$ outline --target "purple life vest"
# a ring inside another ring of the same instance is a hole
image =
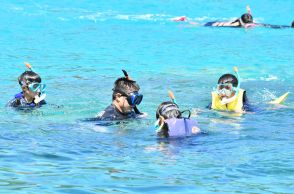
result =
[[[198,128],[198,124],[197,121],[189,119],[183,118],[172,118],[170,119],[166,119],[165,121],[168,126],[168,131],[169,137],[184,137],[191,136],[192,134],[192,130],[195,126],[196,127]]]
[[[24,98],[24,96],[23,92],[21,92],[15,95],[15,99],[19,99],[22,106],[34,107],[37,105],[33,102],[29,103],[28,104]]]

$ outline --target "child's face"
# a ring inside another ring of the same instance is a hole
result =
[[[219,84],[218,87],[218,94],[220,98],[229,98],[234,96],[235,92],[234,93],[232,84]]]
[[[22,90],[25,98],[28,102],[32,102],[37,94],[38,96],[39,94],[39,92],[34,92],[30,90],[29,90],[28,86],[24,85],[23,87],[22,85]]]

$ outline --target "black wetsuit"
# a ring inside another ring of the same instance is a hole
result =
[[[122,120],[131,118],[135,118],[140,114],[137,114],[133,111],[127,114],[124,114],[119,111],[113,104],[111,104],[95,118],[96,120],[107,121]]]
[[[43,100],[41,101],[37,104],[33,103],[35,102],[28,103],[24,97],[23,92],[19,92],[21,93],[16,94],[14,98],[15,99],[10,100],[7,105],[7,106],[11,107],[20,108],[32,108],[39,107],[47,103]]]
[[[266,24],[258,23],[254,23],[256,27],[263,27],[276,29],[289,28],[293,28],[293,27],[285,25],[276,25]],[[216,23],[220,21],[214,21],[212,22],[208,22],[205,24],[203,25],[206,27],[228,27],[239,28],[243,26],[240,24],[240,22],[238,26],[214,26],[212,25]],[[238,22],[236,21],[238,20],[231,22],[233,23]]]
[[[240,27],[238,28],[242,27],[241,23],[240,23],[239,19],[236,20],[231,22],[231,24],[238,22],[238,25],[237,26],[231,25],[233,26],[213,26],[213,24],[218,23],[224,23],[220,21],[216,21],[208,22],[205,24],[203,25],[206,27],[238,27],[236,28]]]

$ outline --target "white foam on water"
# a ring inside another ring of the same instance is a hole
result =
[[[272,100],[277,98],[277,95],[276,97],[275,92],[273,92],[268,89],[264,88],[264,89],[260,91],[260,94],[262,98],[262,100],[268,102]]]
[[[130,16],[128,15],[122,15],[120,14],[115,17],[118,19],[125,20],[129,20],[130,18]]]
[[[62,17],[58,17],[58,20],[65,21],[71,21],[69,19]]]
[[[98,12],[97,12],[93,14],[82,15],[78,17],[78,19],[83,20],[88,20],[92,21],[97,22],[98,18],[102,18],[103,14],[104,13]]]
[[[12,7],[11,10],[18,11],[23,11],[25,9],[22,7]]]
[[[269,74],[270,75],[260,77],[258,78],[249,78],[251,77],[247,78],[243,78],[242,77],[241,82],[256,81],[259,80],[264,81],[268,81],[279,80],[279,77],[275,75]]]
[[[86,20],[90,20],[95,22],[99,20],[102,21],[114,19],[118,20],[139,21],[165,21],[174,22],[174,20],[184,16],[176,16],[158,13],[156,14],[151,13],[135,14],[127,14],[117,13],[110,11],[106,11],[108,12],[94,12],[89,14],[83,15],[78,16],[77,19]],[[221,18],[204,16],[198,17],[192,18],[194,17],[185,16],[188,22],[189,21],[205,22],[218,20],[221,21],[232,21],[237,19],[237,17],[229,17],[231,18],[225,17]]]
[[[278,79],[278,77],[274,75],[268,75],[268,77],[260,77],[260,80],[265,81],[279,80]]]

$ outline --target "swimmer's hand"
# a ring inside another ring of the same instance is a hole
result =
[[[195,134],[197,134],[201,132],[200,128],[199,128],[195,126],[192,128],[192,133]]]
[[[148,114],[143,112],[142,113],[137,115],[136,118],[147,118]]]
[[[172,21],[178,22],[183,21],[187,21],[187,17],[185,16],[178,16],[180,17],[171,18]]]
[[[102,111],[98,113],[97,114],[95,117],[98,118],[102,117],[105,112],[106,111]]]

